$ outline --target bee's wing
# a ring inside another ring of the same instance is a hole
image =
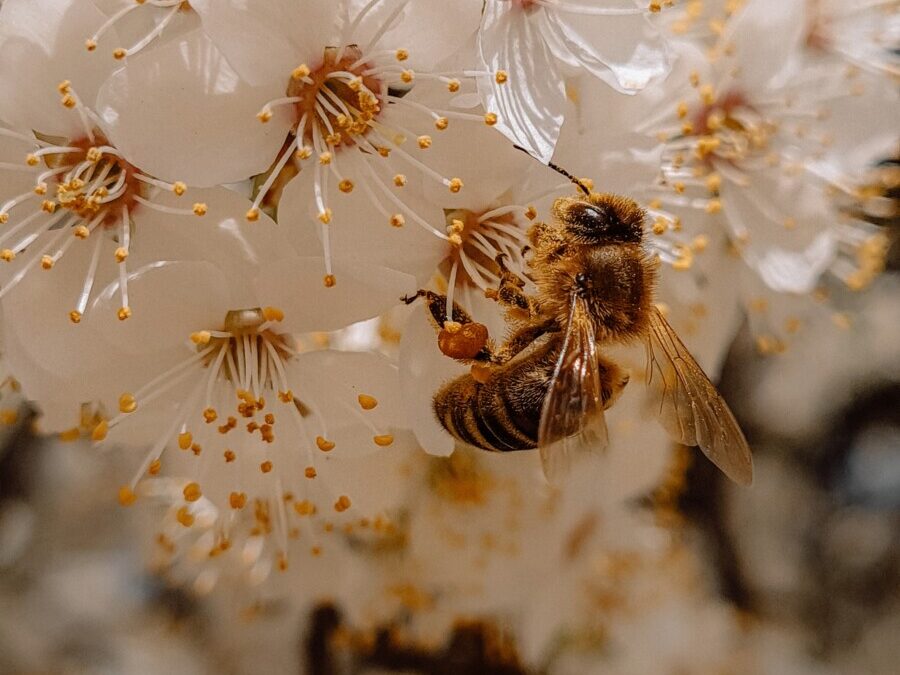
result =
[[[662,424],[673,438],[682,444],[699,446],[706,456],[730,478],[739,484],[748,485],[752,482],[752,457],[745,438],[728,406],[672,328],[657,309],[653,308],[650,313],[647,346],[647,383],[654,395],[654,399]]]
[[[607,446],[608,438],[604,415],[595,336],[588,312],[582,300],[573,294],[567,325],[561,349],[542,409],[538,437],[538,442],[545,475],[552,481],[565,472],[576,454],[603,450]]]

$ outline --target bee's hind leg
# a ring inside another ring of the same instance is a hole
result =
[[[451,322],[447,318],[447,299],[445,295],[422,289],[412,296],[404,296],[401,300],[410,304],[420,297],[425,297],[432,324],[438,333],[438,347],[444,355],[463,362],[490,363],[494,360],[493,347],[486,326],[474,320],[464,309],[454,302]]]

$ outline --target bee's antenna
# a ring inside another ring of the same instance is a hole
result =
[[[561,167],[551,162],[547,162],[547,166],[558,173],[564,176],[579,187],[579,188],[586,196],[590,197],[591,193],[590,189],[579,179]],[[514,145],[515,148],[533,157],[525,148],[518,145]]]

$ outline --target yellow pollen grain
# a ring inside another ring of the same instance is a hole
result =
[[[358,394],[358,401],[361,408],[365,410],[372,410],[379,404],[376,398],[372,396],[364,394]]]
[[[427,135],[422,135],[417,138],[417,143],[420,149],[427,149],[431,147],[432,143],[432,138]]]
[[[82,316],[81,312],[76,310],[72,310],[69,314],[69,318],[72,323],[76,324],[80,323]]]
[[[120,60],[124,59],[127,54],[126,50],[123,48],[118,48],[113,51],[113,56],[116,60]]]
[[[323,151],[325,152],[320,153],[318,158],[321,165],[327,165],[331,163],[333,157],[331,152],[327,151]]]
[[[314,479],[317,475],[316,469],[311,466],[305,468],[304,474],[307,479]]]
[[[208,206],[204,203],[195,203],[192,208],[194,215],[201,217],[206,215],[208,211]]]
[[[180,196],[184,195],[187,190],[187,187],[185,183],[180,181],[176,181],[172,186],[172,191],[176,196]]]
[[[442,131],[447,129],[449,125],[449,119],[446,117],[439,117],[435,119],[434,124],[437,130]]]
[[[123,393],[119,398],[118,404],[120,412],[125,413],[133,413],[137,408],[137,402],[133,394],[129,393]]]
[[[176,515],[176,519],[182,526],[186,527],[190,527],[194,524],[195,518],[189,511],[188,507],[183,506],[178,509]]]
[[[155,476],[159,474],[161,469],[161,459],[157,458],[157,459],[152,460],[148,468],[148,472],[150,475]]]
[[[495,74],[495,82],[498,84],[505,84],[508,80],[508,73],[504,70],[500,69]]]
[[[338,185],[339,190],[344,193],[348,194],[352,192],[354,188],[354,184],[351,180],[347,179],[342,179]]]
[[[77,104],[75,98],[69,94],[67,94],[61,98],[61,104],[68,109],[74,108]]]
[[[460,88],[461,84],[459,80],[453,79],[447,82],[447,87],[450,93],[454,93],[458,92]]]
[[[463,183],[461,179],[454,177],[449,182],[448,188],[452,194],[458,193],[463,187]]]
[[[118,247],[114,253],[115,258],[118,263],[122,263],[127,259],[129,254],[128,250],[123,247]]]
[[[53,267],[55,262],[52,256],[48,255],[43,255],[41,259],[41,267],[47,271]]]
[[[133,490],[128,486],[123,486],[119,488],[118,495],[118,501],[121,506],[131,506],[136,500],[136,496]]]
[[[195,482],[190,482],[184,487],[183,492],[184,499],[188,502],[194,502],[200,499],[202,493],[199,484]]]
[[[117,311],[117,317],[120,321],[124,321],[128,319],[132,316],[132,310],[126,306],[122,306]]]
[[[332,274],[328,274],[323,277],[324,286],[330,288],[336,286],[336,277]]]
[[[406,60],[409,58],[409,54],[408,50],[404,49],[396,49],[395,56],[396,60],[401,62]]]
[[[393,443],[394,439],[393,435],[389,434],[382,435],[377,435],[372,438],[375,444],[381,447],[385,447],[389,446]]]
[[[95,426],[92,432],[91,437],[93,441],[98,442],[104,440],[107,436],[109,428],[107,420],[103,420]]]
[[[268,473],[272,471],[273,467],[273,462],[266,460],[260,464],[260,469],[262,473]]]
[[[401,81],[407,84],[412,83],[415,77],[414,71],[408,69],[401,72],[400,77]]]
[[[333,213],[330,208],[326,208],[324,211],[318,214],[318,220],[324,224],[328,224],[331,222]]]
[[[249,222],[255,222],[259,220],[260,214],[260,210],[256,208],[252,208],[247,211],[245,215],[245,219]]]
[[[335,443],[331,441],[327,440],[321,436],[316,436],[316,444],[319,449],[324,452],[328,452],[335,448]]]
[[[199,331],[191,334],[190,339],[193,343],[199,346],[203,346],[207,345],[210,341],[212,337],[210,331]]]
[[[44,200],[41,205],[41,209],[46,212],[50,214],[54,213],[57,207],[56,203],[50,200]]]

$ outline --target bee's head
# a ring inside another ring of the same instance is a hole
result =
[[[641,243],[643,232],[644,211],[630,198],[612,194],[591,192],[587,197],[559,197],[554,203],[552,211],[559,223],[566,228],[567,233],[580,243],[591,245],[614,243]]]

